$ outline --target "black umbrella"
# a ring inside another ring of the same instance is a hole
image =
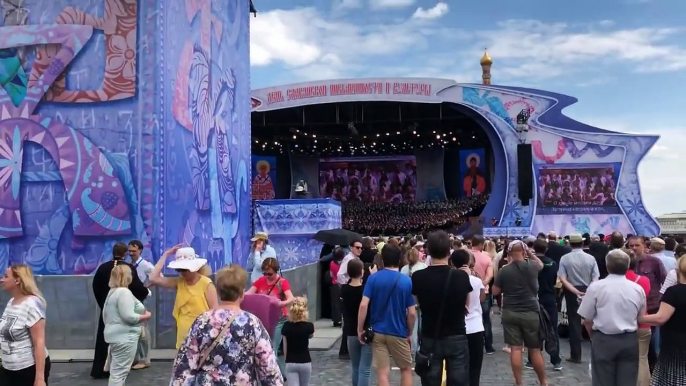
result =
[[[343,229],[333,229],[327,230],[318,231],[313,238],[318,241],[322,242],[326,244],[344,246],[350,245],[353,241],[362,239],[362,236],[354,232]]]

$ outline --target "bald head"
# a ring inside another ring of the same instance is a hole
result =
[[[555,232],[551,231],[548,233],[548,237],[549,241],[553,241],[557,240],[557,236]]]

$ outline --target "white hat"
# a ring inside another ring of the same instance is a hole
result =
[[[582,235],[577,233],[572,233],[574,234],[569,235],[569,242],[572,243],[580,243],[584,241],[585,240]]]
[[[169,263],[167,267],[171,269],[177,270],[179,269],[183,270],[187,270],[191,272],[196,272],[200,270],[203,266],[207,264],[207,260],[201,258],[197,255],[192,247],[179,248],[175,255],[175,260]]]

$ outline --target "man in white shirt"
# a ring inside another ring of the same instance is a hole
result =
[[[350,245],[350,252],[345,256],[341,262],[337,277],[337,281],[339,285],[343,285],[347,284],[350,278],[347,272],[347,268],[348,264],[351,260],[355,258],[359,258],[362,251],[362,245],[361,241],[355,240]]]
[[[677,268],[677,261],[673,253],[670,255],[666,253],[665,248],[666,244],[664,240],[658,237],[655,237],[650,240],[650,245],[651,255],[657,257],[662,262],[666,272],[669,272]]]
[[[616,249],[609,252],[606,257],[606,263],[609,275],[605,279],[591,283],[587,289],[577,312],[584,320],[584,325],[589,331],[592,342],[591,349],[592,385],[637,385],[639,364],[638,329],[638,317],[646,312],[646,295],[641,286],[625,278],[631,260],[623,250]]]
[[[128,252],[131,259],[131,263],[136,270],[136,272],[142,283],[147,287],[150,285],[149,280],[151,274],[154,268],[153,264],[140,257],[144,247],[141,241],[137,240],[133,240],[129,242],[128,248]],[[147,322],[141,322],[142,331],[139,340],[135,358],[134,361],[135,365],[131,368],[134,370],[140,370],[150,367],[151,362],[149,357],[150,343],[150,335]]]
[[[599,279],[599,271],[597,263],[594,257],[583,250],[583,237],[579,234],[571,234],[569,237],[569,243],[573,251],[566,254],[560,259],[558,270],[558,276],[563,285],[565,299],[569,324],[569,333],[570,355],[567,361],[574,363],[581,363],[582,355],[582,351],[581,342],[582,338],[581,321],[577,309],[579,304],[579,300],[584,294],[586,290],[591,284]]]

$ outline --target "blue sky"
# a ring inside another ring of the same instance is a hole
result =
[[[643,162],[639,170],[646,207],[655,215],[686,210],[686,194],[681,193],[686,151],[686,0],[580,0],[568,1],[528,0],[516,2],[505,0],[476,1],[398,0],[254,0],[259,15],[251,20],[252,88],[306,81],[346,77],[423,76],[455,79],[459,82],[480,82],[479,60],[486,46],[494,62],[492,74],[494,84],[535,87],[575,96],[580,102],[564,111],[571,117],[602,128],[626,132],[659,134],[662,138]]]

